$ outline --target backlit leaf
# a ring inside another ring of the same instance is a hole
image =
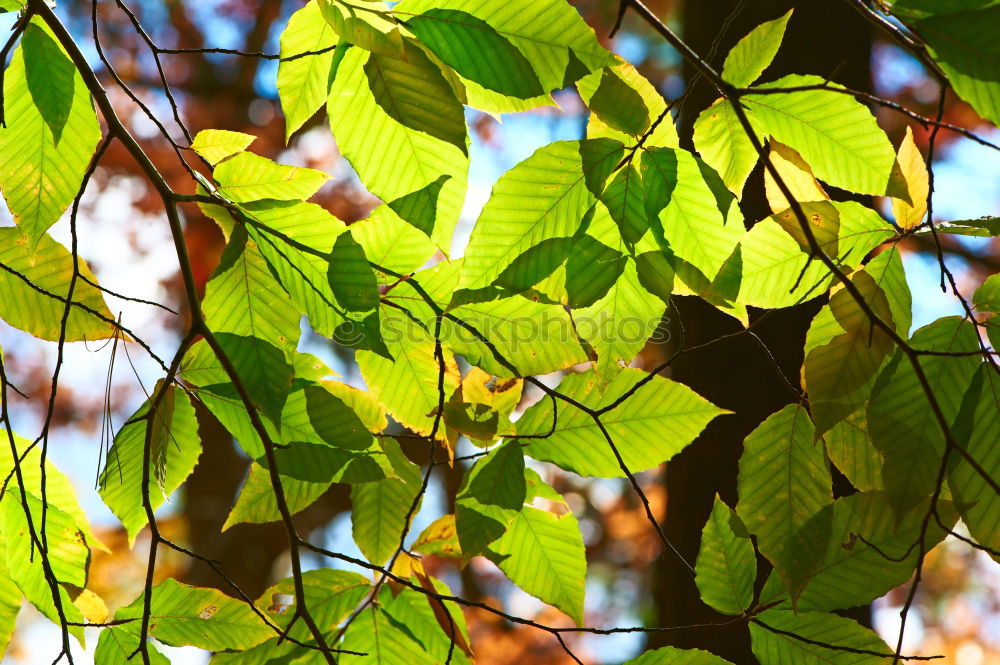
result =
[[[653,374],[653,378],[637,389],[625,403],[626,409],[617,408],[601,416],[601,421],[607,429],[627,468],[634,473],[652,468],[667,460],[689,444],[715,416],[725,413],[683,385]],[[556,431],[548,438],[526,440],[525,453],[539,460],[552,462],[565,469],[584,476],[617,477],[625,476],[610,446],[591,416],[571,406],[560,404]],[[562,380],[560,391],[590,408],[599,408],[614,402],[647,376],[642,370],[625,368],[602,393],[598,388],[598,378],[591,372],[569,375]],[[551,401],[543,400],[526,411],[517,424],[518,434],[544,434],[550,431],[553,417]]]
[[[805,92],[748,95],[742,98],[756,117],[763,131],[796,150],[812,167],[817,177],[831,185],[862,194],[883,195],[896,157],[888,139],[869,110],[849,96],[832,91],[812,90]],[[782,88],[826,84],[819,76],[789,75],[771,83],[761,84],[760,89]]]
[[[82,179],[102,135],[89,91],[62,48],[40,18],[36,17],[25,27],[24,36],[4,74],[3,91],[6,128],[0,128],[0,154],[4,155],[0,173],[0,188],[17,225],[27,240],[27,251],[32,254],[38,247],[46,230],[60,218],[78,192]]]
[[[770,64],[780,47],[787,23],[792,14],[791,9],[783,15],[773,20],[763,23],[755,28],[738,42],[729,52],[726,58],[721,75],[724,80],[737,87],[745,87],[753,83]]]

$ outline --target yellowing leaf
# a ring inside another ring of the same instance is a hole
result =
[[[829,196],[813,175],[811,168],[794,149],[772,139],[770,143],[770,151],[769,158],[784,183],[791,192],[795,200],[801,203],[829,200]],[[765,189],[768,202],[773,213],[779,213],[792,207],[769,172],[765,168]]]
[[[905,136],[900,146],[894,168],[894,176],[897,168],[903,179],[911,203],[899,198],[892,198],[892,210],[897,224],[904,229],[909,229],[921,224],[927,212],[927,200],[929,192],[929,178],[927,168],[922,155],[914,141],[911,128],[907,127]]]
[[[190,147],[213,166],[225,159],[245,150],[257,137],[248,134],[226,130],[206,129],[197,133]]]
[[[97,594],[89,589],[84,589],[73,602],[89,622],[97,624],[104,623],[108,618],[110,613],[103,599]]]

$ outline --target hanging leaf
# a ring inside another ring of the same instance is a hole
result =
[[[983,6],[982,1],[974,4],[956,6],[952,9],[975,9],[975,11],[961,11],[933,16],[914,24],[916,29],[929,46],[930,55],[946,74],[955,91],[975,109],[983,118],[1000,125],[1000,82],[996,74],[995,64],[1000,54],[1000,48],[993,36],[993,29],[1000,20],[1000,6]]]
[[[199,131],[190,147],[213,166],[226,159],[245,150],[257,138],[252,135],[233,131],[213,129]]]
[[[38,239],[34,253],[30,251],[28,242],[17,227],[0,227],[0,262],[6,269],[0,271],[0,292],[4,293],[0,305],[0,317],[10,325],[44,340],[58,341],[62,333],[62,321],[71,284],[73,288],[72,306],[65,328],[64,342],[110,338],[115,332],[112,316],[99,289],[84,281],[83,277],[97,284],[97,280],[83,259],[78,260],[79,276],[73,281],[74,260],[69,251],[45,233]]]
[[[578,626],[584,625],[584,597],[586,577],[586,560],[583,540],[577,520],[570,511],[558,515],[526,505],[516,516],[503,536],[490,545],[488,555],[518,587],[568,614]]]
[[[352,510],[351,515],[353,538],[367,559],[377,565],[384,565],[400,546],[402,534],[409,526],[406,519],[413,516],[407,514],[422,485],[422,476],[418,467],[408,460],[394,439],[383,439],[383,445],[397,477],[353,485],[351,491]]]
[[[753,598],[753,585],[756,569],[755,552],[748,533],[734,511],[726,505],[716,496],[712,511],[702,533],[701,543],[696,564],[696,583],[703,601],[721,612],[734,615],[743,613],[750,608]]]
[[[792,147],[811,165],[818,178],[831,185],[861,194],[884,195],[896,156],[889,141],[868,109],[847,95],[831,91],[811,90],[802,92],[749,95],[741,98],[754,114],[764,131],[782,143]],[[818,76],[789,75],[771,83],[762,84],[758,89],[775,89],[815,85],[831,85]]]
[[[723,79],[734,86],[740,88],[751,85],[772,62],[780,46],[792,9],[782,16],[759,25],[737,43],[727,54],[721,75]]]
[[[693,441],[714,417],[725,412],[702,398],[685,386],[656,375],[642,386],[635,388],[647,375],[642,370],[626,368],[602,392],[597,389],[598,381],[592,371],[567,376],[560,385],[559,391],[593,410],[612,403],[628,391],[635,390],[625,403],[626,409],[615,409],[601,416],[601,421],[610,434],[627,468],[634,473],[650,469],[667,460]],[[526,440],[525,453],[538,460],[552,462],[565,469],[584,476],[609,477],[624,477],[625,473],[595,421],[583,411],[560,404],[556,430],[550,437]],[[526,411],[517,423],[518,435],[540,435],[550,432],[553,420],[551,400],[543,400]]]
[[[702,158],[719,173],[728,189],[740,199],[747,179],[760,158],[758,154],[737,116],[729,100],[719,99],[700,114],[694,125],[694,144]],[[748,109],[745,113],[762,145],[763,137],[755,117]]]
[[[648,128],[651,122],[649,111],[640,93],[622,79],[617,67],[606,66],[601,70],[580,80],[577,85],[584,103],[608,126],[631,136],[638,136]]]
[[[0,128],[0,152],[4,157],[0,170],[0,188],[17,225],[27,241],[27,251],[30,256],[38,249],[46,230],[56,222],[75,197],[101,136],[101,132],[89,91],[67,55],[40,18],[35,17],[25,27],[23,38],[4,74],[3,88],[5,128]]]
[[[481,459],[467,472],[456,498],[455,524],[464,562],[483,552],[487,545],[501,537],[508,529],[522,509],[526,494],[524,475],[524,458],[518,445],[514,442],[508,442],[486,457]]]
[[[215,169],[214,176],[220,182],[219,194],[234,202],[247,202],[265,199],[288,200],[305,200],[312,196],[330,177],[317,170],[276,164],[270,160],[248,152],[240,152],[220,163]]]
[[[364,250],[353,237],[352,233],[348,231],[337,236],[330,257],[330,265],[328,273],[328,282],[337,302],[349,312],[367,312],[376,309],[379,303],[378,283],[368,261]]]
[[[193,646],[207,650],[246,649],[262,642],[273,635],[272,630],[243,602],[225,595],[214,589],[199,588],[182,584],[172,579],[168,579],[151,589],[150,621],[150,635],[165,644],[172,646]],[[129,605],[115,613],[115,620],[136,619],[143,615],[143,597],[141,596]],[[131,621],[121,624],[124,631],[137,635],[140,630],[140,621]]]
[[[148,435],[150,440],[150,465],[146,490],[151,508],[155,511],[178,489],[194,469],[202,450],[194,409],[186,393],[175,385],[164,389],[164,396],[155,413],[151,416],[149,400],[134,414],[116,436],[113,447],[109,450],[99,481],[101,498],[123,524],[128,535],[130,547],[134,545],[138,533],[147,524],[147,516],[144,509],[142,484],[144,451],[148,427],[153,429]]]
[[[338,0],[317,0],[322,16],[342,40],[368,51],[381,54],[399,55],[404,51],[403,39],[389,8],[385,2],[374,0],[353,0],[349,3]]]
[[[467,12],[454,9],[431,8],[406,20],[406,27],[416,35],[421,42],[446,64],[453,68],[461,75],[489,89],[504,95],[525,99],[541,95],[545,92],[530,63],[511,41],[491,27],[487,22]]]
[[[892,650],[872,631],[847,618],[825,613],[806,612],[797,614],[789,611],[773,609],[762,613],[750,626],[753,651],[763,665],[793,662],[805,665],[827,665],[831,663],[859,665],[879,665],[892,655]],[[829,648],[822,645],[836,645]]]
[[[337,43],[337,34],[324,19],[319,0],[311,0],[290,17],[286,28],[282,31],[280,39],[280,57],[277,78],[277,90],[286,119],[285,136],[286,141],[326,102],[335,59],[334,47]]]
[[[880,374],[868,406],[867,417],[871,439],[883,456],[883,481],[898,515],[921,499],[931,494],[944,450],[944,436],[925,395],[918,377],[909,362],[898,354]],[[955,419],[978,364],[976,357],[969,355],[929,355],[920,357],[920,364],[948,425]],[[937,351],[961,353],[975,350],[979,347],[972,326],[957,317],[945,317],[916,331],[909,342],[914,348]]]
[[[909,201],[893,197],[892,202],[893,215],[898,225],[906,230],[919,225],[927,214],[927,201],[929,193],[929,177],[926,165],[922,156],[913,139],[912,129],[907,125],[906,133],[900,146],[895,167],[900,173]]]
[[[547,239],[573,236],[577,231],[586,212],[594,203],[608,176],[622,155],[622,144],[606,139],[558,142],[544,147],[506,173],[497,183],[473,230],[465,256],[459,287],[463,289],[476,289],[490,286],[517,257]],[[539,272],[536,282],[547,276]]]
[[[750,533],[755,534],[759,551],[772,562],[796,599],[804,584],[804,577],[814,566],[826,543],[822,527],[818,535],[805,527],[824,507],[832,502],[832,481],[822,446],[814,440],[814,429],[807,412],[801,406],[789,405],[766,420],[744,440],[744,453],[740,459],[737,512]]]
[[[456,123],[462,113],[461,106],[450,87],[446,90],[440,86],[441,72],[434,73],[434,66],[422,52],[412,64],[390,55],[379,56],[377,60],[361,49],[349,49],[338,67],[337,76],[331,85],[327,113],[338,148],[355,169],[369,191],[384,201],[394,201],[424,188],[444,176],[448,176],[437,195],[432,239],[437,246],[448,249],[463,203],[467,181],[468,157],[463,138],[460,145],[456,143],[459,129]],[[420,89],[408,90],[410,71],[433,82],[420,95]],[[392,113],[383,105],[398,90],[406,104]],[[370,77],[383,74],[387,76],[381,84],[381,96],[375,93]],[[421,124],[437,127],[430,133],[422,130]],[[420,52],[411,43],[408,52]],[[412,117],[413,126],[401,121]],[[391,161],[383,157],[390,152],[393,156]]]
[[[672,252],[692,264],[710,278],[714,277],[736,247],[745,232],[741,213],[731,194],[722,187],[717,175],[696,157],[687,151],[655,148],[644,152],[642,160],[642,171],[646,194],[647,212],[652,219],[658,219],[662,235]]]
[[[810,167],[794,149],[772,139],[769,144],[770,151],[768,159],[779,175],[782,181],[791,192],[795,201],[802,203],[825,201],[830,198],[815,178]],[[780,213],[789,209],[791,204],[782,193],[770,171],[765,170],[764,174],[766,198],[773,213]]]
[[[451,11],[458,11],[471,15],[491,27],[521,53],[532,66],[544,91],[548,92],[569,85],[582,76],[611,62],[612,56],[599,44],[593,31],[581,18],[574,8],[561,0],[538,0],[534,2],[499,5],[489,0],[406,0],[393,7],[394,14],[408,24],[419,15],[425,21],[441,21],[452,18]],[[572,66],[577,63],[578,71],[573,71]],[[442,9],[448,11],[446,15],[441,14]],[[481,50],[476,57],[483,58]]]

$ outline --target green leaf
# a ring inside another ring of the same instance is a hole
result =
[[[978,287],[973,296],[972,303],[976,310],[982,312],[987,312],[1000,313],[1000,274],[994,274],[989,277]]]
[[[710,403],[685,386],[653,374],[623,405],[601,416],[601,421],[610,434],[627,468],[634,473],[650,469],[669,459],[694,440],[714,417],[726,412]],[[621,477],[625,475],[609,445],[591,416],[570,406],[560,404],[556,431],[550,437],[529,440],[524,452],[538,460],[552,462],[565,469],[584,476]],[[593,409],[611,404],[648,376],[640,369],[624,368],[602,393],[598,388],[599,382],[593,371],[566,376],[560,385],[559,391]],[[550,431],[553,420],[551,401],[546,399],[528,409],[517,423],[518,435],[546,434]]]
[[[921,21],[914,26],[928,45],[930,54],[945,73],[956,92],[984,118],[996,124],[1000,124],[1000,77],[997,73],[997,68],[1000,63],[1000,46],[995,38],[995,27],[1000,19],[1000,6],[993,5],[974,11],[962,11],[951,14],[939,15]]]
[[[247,202],[265,199],[288,200],[304,200],[312,196],[324,184],[329,180],[329,176],[317,170],[277,164],[266,158],[247,152],[241,152],[219,164],[213,174],[220,184],[219,193],[231,201],[240,202]]]
[[[230,359],[238,377],[243,383],[254,405],[266,416],[275,422],[279,421],[281,410],[287,397],[293,377],[293,370],[282,351],[268,342],[255,337],[241,336],[229,333],[219,333],[215,336],[222,350]]]
[[[605,296],[619,279],[626,267],[627,259],[622,253],[603,244],[589,235],[584,235],[574,243],[573,248],[566,263],[566,287],[570,306],[573,310],[589,307]]]
[[[5,546],[0,551],[0,659],[4,656],[14,631],[17,617],[22,605],[22,594],[20,590],[10,577],[6,565]]]
[[[448,175],[442,175],[435,180],[422,188],[388,203],[388,207],[409,224],[423,232],[429,239],[432,235],[436,219],[437,202],[443,186],[452,177]]]
[[[734,110],[731,102],[725,99],[719,99],[700,114],[694,125],[694,144],[703,160],[719,173],[728,189],[740,199],[747,179],[759,160],[759,155],[745,131]],[[755,116],[750,110],[745,109],[745,113],[760,142],[763,146],[763,137]]]
[[[317,626],[324,631],[332,630],[345,619],[371,589],[370,580],[357,573],[327,568],[303,572],[301,578],[304,591],[306,606]],[[294,580],[290,576],[273,585],[262,593],[256,604],[272,623],[282,629],[288,629],[293,619],[297,602]],[[313,638],[305,623],[297,620],[289,633],[290,637],[306,642]],[[270,642],[277,642],[279,638],[275,636],[257,648],[263,648]]]
[[[672,647],[663,647],[647,651],[635,659],[627,661],[624,665],[729,665],[729,661],[724,660],[706,651],[695,649],[679,649]]]
[[[375,52],[368,58],[363,68],[375,102],[385,113],[405,127],[422,132],[454,146],[467,155],[467,138],[463,108],[442,72],[414,42],[405,39],[403,52],[398,55],[383,55]]]
[[[41,340],[59,341],[66,299],[73,283],[73,307],[67,321],[64,338],[67,342],[104,339],[112,336],[116,330],[109,321],[113,320],[100,290],[78,278],[74,283],[72,278],[74,261],[69,251],[45,233],[38,240],[33,254],[22,232],[14,227],[0,228],[0,262],[6,269],[0,271],[0,317],[10,325],[30,333]],[[78,264],[80,274],[96,284],[97,280],[83,259],[79,259]],[[94,314],[104,316],[103,320]]]
[[[147,487],[150,505],[155,511],[184,482],[193,470],[201,453],[201,441],[198,435],[198,424],[193,407],[186,393],[178,387],[169,386],[155,415],[149,416],[150,401],[145,402],[116,436],[99,479],[101,498],[126,527],[130,548],[147,521],[142,501],[142,472],[143,453],[147,429],[153,419],[149,480]],[[162,460],[152,453],[157,450],[161,452]],[[164,408],[171,403],[173,408]]]
[[[901,514],[933,491],[944,450],[944,436],[912,365],[898,354],[881,373],[868,406],[867,417],[871,439],[884,457],[882,472],[883,480],[897,514]],[[970,355],[956,357],[925,355],[918,360],[949,426],[958,413],[963,397],[979,364],[979,359]],[[909,342],[914,349],[962,353],[979,349],[973,325],[955,317],[946,317],[916,331]]]
[[[245,603],[225,595],[218,590],[188,586],[169,578],[160,584],[152,588],[150,635],[168,646],[193,646],[207,650],[246,649],[259,644],[275,634]],[[115,614],[115,620],[140,618],[143,612],[143,595]],[[139,634],[140,621],[132,621],[121,625],[123,629],[134,634]]]
[[[429,261],[437,250],[429,239],[432,234],[431,228],[418,230],[414,220],[421,219],[412,215],[404,217],[404,213],[411,213],[399,202],[408,203],[402,199],[398,199],[385,206],[380,206],[373,211],[369,217],[351,224],[351,232],[358,243],[362,246],[369,261],[387,269],[404,274],[415,272]],[[424,219],[433,219],[437,198]],[[383,276],[383,279],[395,283],[397,278]]]
[[[637,93],[647,111],[647,116],[644,146],[678,148],[679,144],[673,117],[670,113],[667,103],[654,85],[637,71],[634,66],[614,55],[615,62],[609,66],[619,80]],[[611,138],[629,146],[635,142],[634,137],[607,124],[595,113],[591,113],[587,127],[587,138]],[[596,89],[598,77],[597,72],[579,81],[579,88]],[[638,108],[638,104],[633,101],[634,108]]]
[[[73,102],[74,77],[76,70],[71,60],[46,28],[39,25],[29,23],[25,28],[21,44],[25,60],[25,77],[32,100],[51,133],[55,146],[59,144],[62,132],[69,118]]]
[[[830,341],[809,351],[805,359],[803,370],[804,383],[808,391],[813,419],[820,434],[861,407],[867,400],[878,372],[895,347],[891,338],[874,324],[848,291],[844,287],[832,295],[829,306],[840,330]],[[892,313],[885,293],[868,272],[860,271],[852,275],[851,282],[871,310],[886,323],[893,325]]]
[[[252,135],[233,131],[213,129],[199,131],[190,147],[213,166],[226,159],[245,150],[257,137]]]
[[[563,611],[573,619],[577,626],[584,625],[584,599],[586,576],[586,558],[583,540],[577,520],[568,509],[561,516],[526,505],[516,516],[503,536],[490,545],[488,555],[519,588]]]
[[[473,230],[466,251],[459,287],[463,289],[478,289],[494,284],[503,271],[525,252],[547,239],[573,236],[579,228],[585,213],[594,203],[612,169],[616,166],[624,151],[621,143],[606,139],[556,142],[543,147],[502,176],[494,186],[489,200],[481,213]],[[536,282],[544,278],[546,274],[538,274]]]
[[[753,586],[756,569],[756,557],[749,535],[734,511],[716,495],[712,511],[702,533],[701,544],[696,565],[696,581],[702,600],[710,606],[725,614],[738,615],[749,609],[753,600]]]
[[[630,163],[615,173],[599,198],[618,227],[621,240],[630,248],[640,241],[649,229],[649,219],[646,213],[646,202],[645,189],[637,169]],[[599,209],[594,218],[599,220],[601,213]]]
[[[840,421],[823,435],[827,453],[831,461],[848,479],[853,487],[861,491],[869,491],[883,489],[881,471],[883,462],[881,454],[873,445],[868,434],[868,427],[865,407],[859,410]]]
[[[86,515],[78,500],[73,486],[69,480],[51,461],[51,456],[45,459],[45,498],[48,505],[57,507],[74,518],[77,528],[85,535],[87,542],[91,547],[107,552],[107,548],[92,532]],[[20,461],[21,476],[27,493],[41,500],[42,466],[41,451],[39,446],[32,446],[31,442],[13,434],[17,457]],[[0,446],[0,474],[4,478],[14,479],[13,453],[9,444]]]
[[[424,188],[444,176],[448,176],[437,195],[433,239],[437,246],[449,249],[451,235],[462,209],[467,181],[468,157],[464,142],[460,146],[399,121],[400,113],[394,116],[383,107],[370,82],[369,73],[384,72],[394,77],[385,81],[384,90],[406,89],[411,79],[397,75],[411,65],[395,62],[391,56],[379,56],[377,71],[367,65],[371,55],[360,49],[349,49],[340,63],[336,78],[331,86],[327,112],[339,150],[355,169],[368,191],[384,201],[394,201]],[[452,91],[432,86],[419,95],[419,90],[406,91],[405,100],[418,100],[424,109],[442,110],[444,120],[462,111]],[[454,122],[449,130],[447,122],[438,133],[454,140],[458,129]],[[427,117],[420,121],[433,123],[436,119]],[[391,162],[384,158],[385,154],[393,154]],[[420,63],[427,58],[421,54]]]
[[[917,561],[918,552],[914,544],[921,538],[922,526],[928,507],[928,500],[914,504],[898,521],[891,508],[888,496],[883,490],[859,493],[838,499],[823,509],[815,522],[827,525],[829,535],[797,603],[798,611],[827,611],[865,605],[907,581],[912,574]],[[786,595],[784,584],[773,574],[768,580],[760,596],[762,604],[775,602]],[[923,538],[925,551],[930,551],[946,534],[933,519]],[[949,503],[941,501],[937,508],[944,524],[953,524],[956,519],[955,512]]]
[[[833,279],[827,268],[818,258],[810,260],[808,252],[795,237],[803,238],[801,226],[790,210],[757,223],[746,235],[741,244],[743,273],[738,299],[739,303],[764,308],[781,308],[807,301],[824,293]],[[854,202],[819,202],[802,205],[815,231],[821,225],[838,232],[816,235],[822,249],[843,267],[858,266],[868,253],[893,234],[892,227],[872,210]]]
[[[385,342],[393,360],[369,351],[359,351],[356,356],[361,373],[372,394],[381,402],[395,419],[418,434],[429,435],[432,429],[434,418],[432,414],[439,404],[439,364],[435,356],[435,345],[431,335],[401,312],[384,304],[379,310]],[[446,398],[458,386],[460,378],[452,354],[445,350],[444,392]],[[438,433],[443,437],[444,431],[442,427]]]
[[[27,251],[33,254],[49,227],[56,222],[75,197],[101,136],[101,132],[89,91],[67,55],[58,44],[47,27],[36,17],[25,27],[24,36],[5,72],[3,89],[6,128],[0,129],[0,154],[5,155],[0,168],[0,187],[16,224],[27,240]]]
[[[379,303],[378,284],[374,273],[369,265],[363,247],[354,239],[353,234],[349,231],[338,235],[330,256],[330,264],[328,272],[328,282],[337,302],[349,312],[366,312],[376,309]]]
[[[891,5],[891,13],[904,19],[919,19],[940,14],[948,14],[964,10],[981,8],[998,4],[998,0],[895,0]]]
[[[639,354],[658,327],[664,310],[664,303],[655,298],[650,298],[640,281],[641,277],[633,260],[628,260],[621,275],[603,297],[590,306],[573,312],[573,324],[577,334],[591,346],[598,355],[593,367],[601,387],[606,386]]]
[[[353,0],[346,2],[339,0],[318,0],[320,9],[324,18],[342,40],[371,52],[398,55],[403,51],[403,38],[391,15],[389,8],[384,2],[369,0]]]
[[[892,654],[892,650],[873,632],[850,619],[831,614],[816,612],[795,613],[785,610],[773,609],[761,613],[750,625],[750,629],[753,652],[762,665],[777,665],[787,663],[806,665],[881,665]],[[883,656],[853,652],[849,649],[872,652]],[[796,635],[806,639],[797,639]]]
[[[825,541],[811,539],[812,534],[803,527],[832,500],[832,481],[822,446],[814,437],[814,429],[807,412],[801,406],[789,405],[768,418],[745,439],[739,466],[737,512],[749,532],[757,536],[757,545],[760,552],[772,562],[795,598],[804,586],[804,578],[825,545]]]
[[[375,565],[384,565],[400,546],[402,535],[409,526],[406,519],[411,506],[421,489],[422,477],[419,467],[408,460],[395,440],[386,438],[383,445],[397,477],[353,485],[351,489],[351,499],[352,505],[351,518],[353,538],[367,559]]]
[[[526,495],[524,458],[520,446],[515,442],[507,442],[479,461],[467,472],[456,498],[456,527],[464,562],[482,553],[487,545],[501,537],[522,510]]]
[[[658,228],[654,226],[654,231],[660,231],[674,253],[700,270],[711,280],[733,252],[745,233],[742,216],[733,196],[723,188],[718,176],[694,155],[684,150],[663,148],[654,148],[644,152],[642,159],[642,173],[646,194],[647,212],[652,220],[658,220]]]
[[[596,114],[605,125],[631,136],[637,136],[645,131],[650,125],[650,114],[641,94],[622,79],[617,67],[606,66],[601,70],[581,79],[577,84],[578,89],[584,102],[592,112]]]
[[[566,368],[586,361],[587,357],[574,332],[569,314],[560,305],[548,305],[519,295],[490,302],[461,306],[451,309],[452,313],[481,332],[516,369],[519,376],[539,375]],[[498,376],[510,377],[512,373],[498,362],[491,351],[468,331],[449,322],[444,338],[450,347],[472,364]]]
[[[0,504],[3,538],[6,544],[6,567],[11,577],[28,601],[53,623],[60,625],[61,621],[38,549],[30,535],[29,525],[16,483],[11,483]],[[46,511],[45,532],[49,549],[47,554],[54,576],[59,583],[56,587],[66,621],[83,623],[84,617],[71,601],[63,583],[84,586],[86,579],[86,567],[90,553],[83,541],[83,534],[78,530],[72,517],[53,506],[47,506]],[[26,498],[35,532],[41,538],[42,501],[33,494],[27,494]],[[68,631],[82,643],[84,638],[82,626],[70,626]]]
[[[318,0],[310,0],[306,5],[292,14],[280,38],[280,57],[277,78],[277,89],[286,120],[285,141],[323,106],[327,98],[334,60],[333,48],[337,43],[337,35],[324,18]],[[292,57],[325,50],[326,52],[287,60]]]
[[[791,9],[779,18],[763,23],[755,28],[738,42],[727,54],[721,75],[724,80],[738,88],[746,87],[756,81],[773,60],[781,44],[788,21],[792,13]]]
[[[981,544],[1000,551],[1000,498],[983,477],[966,461],[952,453],[953,463],[949,470],[949,484],[963,519],[973,537]],[[967,440],[961,442],[968,453],[992,479],[1000,478],[1000,448],[995,443],[1000,440],[1000,382],[995,371],[987,364],[982,364],[979,369],[980,383],[971,421],[971,430]],[[975,397],[971,393],[967,399]]]
[[[315,203],[263,201],[243,206],[244,211],[268,230],[263,230],[253,225],[247,225],[248,234],[256,243],[258,251],[265,257],[273,275],[285,290],[294,306],[308,317],[310,325],[316,333],[329,338],[344,320],[328,281],[329,253],[337,237],[348,228],[338,219]],[[292,246],[271,231],[281,234],[300,246]]]
[[[467,649],[469,642],[468,631],[463,613],[456,605],[438,601],[425,594],[409,589],[402,589],[400,593],[384,592],[379,601],[386,615],[395,627],[403,631],[419,644],[437,663],[472,664],[460,645],[463,638]],[[428,576],[419,581],[425,589],[441,594],[451,595],[449,588],[438,580]],[[454,633],[457,641],[454,646],[451,637]]]
[[[481,19],[466,12],[453,9],[431,8],[420,14],[410,17],[406,22],[406,27],[443,62],[454,69],[462,76],[498,93],[524,99],[543,95],[545,91],[527,58],[506,38]]]
[[[348,628],[341,644],[342,648],[366,654],[362,656],[344,653],[337,661],[343,665],[435,665],[438,661],[430,656],[414,638],[409,630],[392,619],[378,604],[372,603],[358,615]]]
[[[290,354],[297,347],[300,331],[300,315],[275,279],[258,247],[241,226],[234,231],[217,267],[205,288],[203,307],[206,323],[213,332],[256,339]]]
[[[599,44],[593,31],[581,18],[574,8],[561,0],[539,0],[529,3],[497,3],[490,0],[406,0],[393,7],[394,14],[408,23],[419,15],[431,20],[441,20],[436,14],[443,10],[456,10],[472,15],[485,23],[510,42],[532,65],[544,91],[547,92],[567,86],[583,75],[611,63],[611,55]],[[571,72],[571,65],[579,62],[580,73]],[[484,57],[480,51],[476,57]]]
[[[250,470],[233,507],[220,530],[225,531],[235,525],[245,523],[258,524],[281,521],[282,517],[278,509],[274,490],[268,469],[255,462],[251,464]],[[302,480],[283,474],[279,477],[289,510],[293,515],[313,504],[329,489],[333,482],[320,481],[316,482]]]
[[[831,185],[861,194],[884,195],[895,160],[895,150],[869,110],[848,95],[832,91],[812,90],[803,92],[749,95],[742,98],[747,106],[755,115],[763,131],[796,150],[812,167],[817,177]],[[760,85],[757,89],[768,89],[829,84],[819,76],[789,75],[771,83]]]
[[[139,646],[139,636],[120,626],[110,626],[101,630],[94,656],[95,663],[103,665],[132,665]],[[148,650],[151,665],[170,665],[169,659],[163,654],[150,644]]]

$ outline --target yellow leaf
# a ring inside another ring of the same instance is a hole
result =
[[[769,159],[796,200],[801,203],[829,200],[829,196],[815,178],[810,167],[795,150],[771,139]],[[774,213],[779,213],[790,208],[790,204],[780,190],[770,172],[765,169],[765,187],[767,200]]]
[[[98,624],[105,623],[110,615],[110,613],[103,599],[90,589],[83,589],[80,593],[73,601],[73,603],[90,623]]]
[[[922,155],[915,143],[911,128],[907,127],[906,134],[899,148],[896,164],[893,171],[894,175],[898,172],[904,180],[911,203],[899,198],[892,198],[892,210],[897,224],[904,229],[909,229],[921,224],[927,212],[927,199],[929,191],[929,180],[926,165]]]
[[[455,524],[455,517],[452,513],[438,519],[425,528],[412,547],[413,551],[423,554],[435,554],[440,556],[457,558],[461,556],[461,550],[457,535]]]

